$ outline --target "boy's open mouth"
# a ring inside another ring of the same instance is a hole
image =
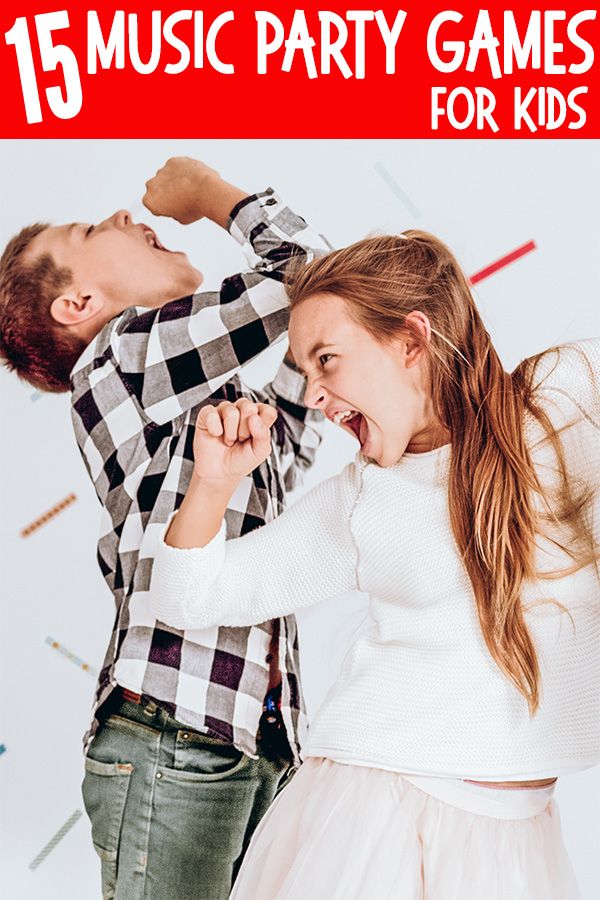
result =
[[[153,248],[161,251],[170,252],[165,246],[161,243],[156,234],[152,229],[147,226],[143,226],[144,235],[146,242]]]

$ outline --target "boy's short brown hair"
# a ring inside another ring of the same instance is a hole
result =
[[[70,373],[76,361],[85,348],[86,342],[53,319],[50,312],[51,303],[70,282],[72,275],[68,268],[59,268],[50,254],[44,254],[33,260],[25,260],[24,255],[34,238],[48,227],[48,223],[36,223],[22,229],[8,244],[0,260],[0,354],[8,368],[17,372],[20,377],[38,389],[51,392],[64,392],[70,390]]]

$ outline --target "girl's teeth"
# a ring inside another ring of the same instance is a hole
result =
[[[334,423],[338,425],[355,415],[356,415],[356,412],[352,410],[349,410],[336,413],[333,418]]]

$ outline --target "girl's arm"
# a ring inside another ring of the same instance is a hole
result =
[[[235,491],[244,492],[244,476],[266,458],[270,449],[269,428],[275,415],[269,406],[256,405],[244,399],[236,404],[221,404],[219,408],[205,407],[199,416],[194,449],[196,468],[188,493],[160,545],[154,562],[151,590],[152,611],[156,618],[177,628],[205,628],[218,625],[239,626],[262,622],[334,595],[356,589],[357,556],[349,522],[361,479],[353,466],[314,489],[277,520],[241,538],[225,542],[224,510],[235,503]]]

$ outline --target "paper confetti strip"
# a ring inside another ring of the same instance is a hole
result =
[[[377,172],[389,188],[403,204],[413,217],[420,217],[420,212],[412,202],[410,198],[389,172],[381,163],[377,162],[374,167]]]
[[[97,669],[87,663],[80,658],[51,637],[49,635],[44,642],[53,649],[57,650],[60,654],[80,668],[94,676],[98,674]]]
[[[0,744],[0,755],[4,754],[6,752],[6,748],[4,744]]]
[[[46,524],[64,510],[75,502],[77,498],[75,494],[71,493],[64,499],[31,523],[20,532],[21,538],[27,538]]]
[[[35,402],[44,397],[44,392],[43,392],[39,390],[34,390],[30,395],[30,401]]]
[[[35,871],[44,861],[82,816],[82,812],[77,809],[51,839],[29,866],[30,871]]]
[[[536,249],[535,241],[531,240],[524,244],[472,275],[470,279],[471,284],[473,285],[481,281],[494,274],[501,269],[525,255]]]

